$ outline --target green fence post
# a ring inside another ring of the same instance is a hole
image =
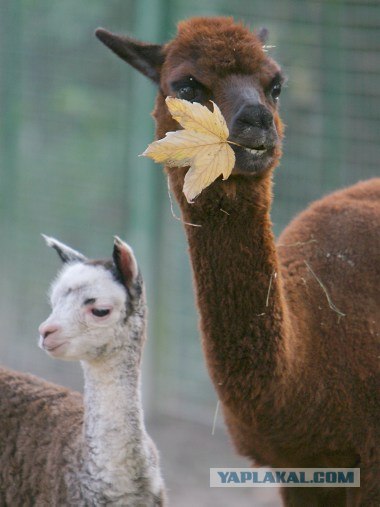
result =
[[[160,226],[161,192],[163,181],[160,167],[143,157],[138,157],[153,139],[154,135],[154,126],[150,114],[153,106],[156,89],[145,77],[133,71],[128,92],[129,108],[130,114],[126,121],[125,143],[126,149],[126,198],[128,202],[129,214],[126,218],[128,226],[128,239],[135,248],[146,284],[149,310],[149,333],[150,337],[144,360],[144,395],[148,409],[153,406],[154,398],[153,393],[154,351],[157,344],[157,337],[155,332],[156,310],[159,296],[156,284],[157,277],[155,272],[159,269],[158,242]],[[135,20],[133,36],[144,41],[159,42],[162,36],[162,28],[165,17],[163,2],[152,0],[140,0],[135,2]],[[148,371],[152,373],[151,377],[147,376]]]
[[[0,9],[0,38],[1,46],[0,61],[2,72],[0,79],[0,201],[1,219],[5,221],[13,215],[16,195],[16,189],[18,162],[18,149],[20,125],[19,111],[20,99],[21,77],[22,21],[21,11],[22,9],[20,0],[5,0]]]

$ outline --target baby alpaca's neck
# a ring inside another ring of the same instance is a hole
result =
[[[152,471],[152,452],[149,438],[144,427],[140,385],[140,361],[141,343],[132,342],[107,359],[92,362],[82,361],[85,381],[84,393],[85,411],[84,431],[85,443],[85,453],[84,458],[85,474],[91,478],[88,488],[102,491],[103,496],[112,501],[121,501],[126,491],[129,498],[134,491],[138,497],[140,491],[156,490],[154,483],[149,489],[149,481],[154,482]]]

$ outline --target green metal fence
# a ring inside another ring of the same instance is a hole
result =
[[[145,359],[148,405],[155,409],[211,420],[215,405],[215,397],[206,372],[200,348],[187,250],[181,224],[172,217],[164,178],[159,167],[138,156],[153,138],[153,122],[149,115],[153,104],[154,86],[106,50],[94,37],[93,30],[100,25],[150,41],[164,41],[174,35],[177,20],[194,15],[232,15],[252,26],[268,26],[270,33],[271,53],[283,66],[289,78],[282,100],[282,114],[287,125],[283,162],[277,171],[273,215],[277,234],[300,209],[328,191],[378,174],[380,120],[379,3],[366,1],[241,0],[237,1],[104,0],[52,2],[44,0],[0,0],[0,186],[1,276],[0,307],[2,330],[0,341],[0,361],[76,387],[81,384],[78,369],[73,365],[52,362],[36,348],[37,326],[47,315],[46,290],[59,262],[38,236],[42,232],[53,235],[91,256],[105,256],[111,253],[113,235],[118,234],[132,244],[138,256],[148,287],[150,314],[150,342]]]

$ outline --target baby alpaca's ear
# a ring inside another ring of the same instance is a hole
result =
[[[113,260],[123,282],[128,286],[133,285],[137,279],[139,271],[138,265],[132,249],[128,244],[122,241],[119,237],[115,236],[114,241]]]
[[[57,252],[63,263],[84,262],[88,259],[86,257],[77,251],[55,239],[56,238],[49,237],[43,234],[41,235],[45,240],[48,246],[54,248]]]
[[[110,49],[118,56],[151,80],[158,84],[160,80],[160,71],[164,60],[164,56],[161,45],[157,44],[144,43],[136,40],[130,37],[120,35],[112,33],[102,28],[98,28],[95,33],[98,39]]]

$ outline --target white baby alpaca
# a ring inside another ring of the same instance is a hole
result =
[[[45,237],[47,243],[57,251],[65,265],[50,289],[52,313],[39,329],[40,335],[39,346],[54,358],[80,361],[84,374],[84,401],[79,394],[49,383],[30,375],[0,368],[0,505],[24,506],[29,504],[32,498],[35,505],[86,507],[90,506],[161,507],[166,504],[164,488],[156,448],[145,429],[141,402],[140,373],[141,353],[146,334],[146,306],[142,279],[132,249],[118,238],[114,241],[113,259],[108,261],[89,261],[81,254],[54,239]]]

